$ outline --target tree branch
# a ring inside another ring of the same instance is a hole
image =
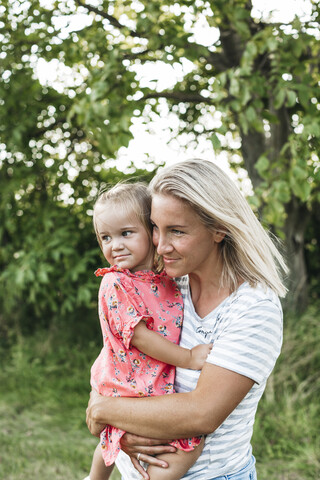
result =
[[[147,33],[140,33],[130,29],[126,26],[122,24],[114,17],[101,10],[98,8],[86,3],[82,0],[74,0],[78,5],[90,11],[99,15],[105,19],[108,20],[111,25],[120,30],[126,29],[132,37],[149,39]],[[141,56],[155,51],[147,48],[143,51],[135,54],[133,53],[124,55],[124,58],[132,60]],[[161,50],[167,45],[164,43],[159,45],[156,50]],[[198,44],[193,44],[193,49]],[[186,49],[188,46],[186,44]]]
[[[75,0],[78,5],[90,11],[99,15],[105,19],[108,20],[111,25],[120,30],[127,29],[132,37],[141,37],[139,38],[143,37],[135,31],[134,30],[130,30],[129,28],[122,24],[114,17],[101,10],[100,9],[89,4],[84,3],[82,0]]]
[[[212,100],[201,95],[196,93],[195,94],[191,94],[178,91],[174,92],[167,92],[156,92],[148,94],[143,96],[141,100],[160,98],[163,98],[175,100],[179,102],[200,103],[205,103],[210,105],[214,104]]]

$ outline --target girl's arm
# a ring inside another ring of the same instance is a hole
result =
[[[207,356],[212,348],[212,344],[204,344],[198,345],[190,350],[177,345],[168,340],[160,334],[154,331],[148,329],[144,321],[140,321],[134,329],[134,334],[131,340],[131,344],[135,346],[139,350],[155,359],[174,366],[188,369],[199,370],[202,368],[206,360]]]

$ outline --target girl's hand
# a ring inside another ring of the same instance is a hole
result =
[[[162,460],[158,460],[155,455],[163,453],[175,453],[176,447],[166,444],[173,440],[165,440],[153,439],[132,434],[126,432],[121,439],[121,448],[126,454],[130,456],[133,465],[138,472],[142,475],[144,479],[149,480],[149,476],[139,462],[140,461],[146,462],[146,463],[165,468],[168,468],[168,463]]]
[[[202,344],[198,345],[190,350],[190,364],[188,368],[192,369],[193,370],[201,370],[203,367],[206,361],[207,357],[211,350],[213,346],[212,342],[209,344]]]
[[[98,418],[99,420],[99,410],[105,402],[107,397],[104,397],[94,390],[92,390],[90,394],[90,398],[88,404],[86,412],[86,421],[88,428],[92,435],[99,437],[101,432],[105,427],[107,425],[99,423]]]

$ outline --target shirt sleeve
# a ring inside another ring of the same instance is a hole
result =
[[[271,372],[280,353],[282,342],[282,312],[278,305],[268,299],[256,301],[242,311],[244,312],[235,311],[231,308],[227,314],[228,318],[226,322],[226,326],[214,343],[212,350],[207,359],[207,362],[233,371],[248,377],[259,384],[266,381]]]
[[[148,313],[145,305],[141,300],[135,289],[134,285],[130,278],[123,278],[123,282],[120,276],[109,273],[103,277],[100,290],[99,301],[101,313],[108,325],[113,335],[121,340],[126,348],[130,348],[130,343],[133,335],[135,326],[143,319],[146,323],[151,330],[153,326],[153,319]]]

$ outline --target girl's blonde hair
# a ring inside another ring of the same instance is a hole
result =
[[[129,217],[137,217],[147,232],[150,243],[150,250],[153,254],[155,259],[155,264],[159,265],[155,257],[155,249],[152,240],[152,225],[150,221],[151,205],[152,198],[147,186],[143,182],[129,183],[124,183],[120,182],[111,188],[99,194],[98,198],[95,203],[93,210],[93,223],[97,239],[102,250],[102,244],[97,227],[96,219],[97,217],[97,206],[105,206],[106,208],[115,207],[123,210],[127,213]]]
[[[271,239],[258,220],[247,202],[232,180],[218,167],[210,161],[194,159],[167,167],[158,172],[149,185],[151,194],[158,193],[172,195],[187,203],[195,212],[207,228],[225,233],[225,238],[220,244],[223,267],[221,279],[221,287],[227,287],[232,291],[237,289],[242,279],[248,281],[251,286],[255,286],[259,283],[269,287],[280,296],[284,296],[287,290],[282,281],[281,270],[286,273],[287,268],[282,256]]]

